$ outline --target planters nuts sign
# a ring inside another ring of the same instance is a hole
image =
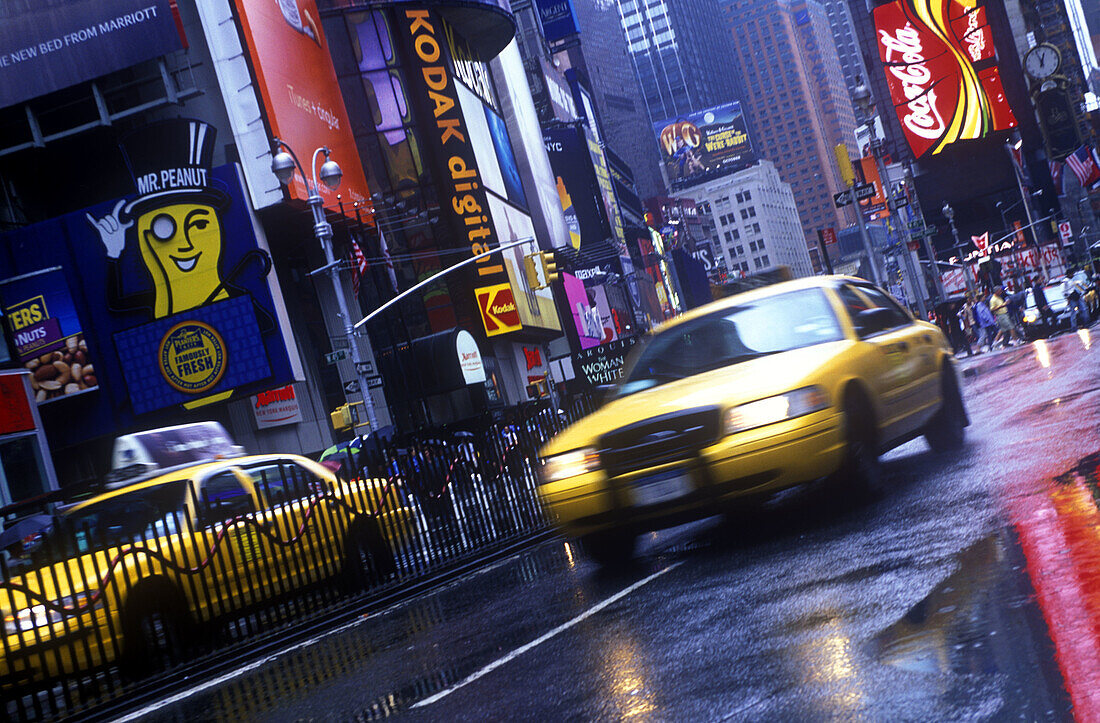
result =
[[[100,434],[139,415],[173,406],[194,407],[238,397],[292,381],[294,377],[283,334],[287,327],[269,255],[258,239],[237,166],[211,167],[216,130],[198,120],[174,119],[143,128],[122,139],[121,147],[137,193],[6,234],[0,241],[0,280],[38,270],[45,258],[62,265],[60,277],[71,292],[89,349],[96,354],[95,377],[110,389],[98,407]]]

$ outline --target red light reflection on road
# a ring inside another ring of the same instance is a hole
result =
[[[1074,470],[1046,483],[1046,488],[1040,492],[1020,496],[1011,501],[1010,512],[1026,558],[1028,571],[1055,647],[1056,656],[1078,720],[1100,721],[1100,511],[1097,507],[1097,497],[1100,493],[1100,454],[1082,461]]]

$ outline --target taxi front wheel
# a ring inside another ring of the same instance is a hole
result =
[[[875,494],[881,486],[881,473],[877,437],[877,427],[871,405],[861,393],[852,391],[846,395],[843,418],[846,443],[846,451],[841,466],[834,475],[834,482],[860,494]]]
[[[124,641],[122,665],[124,671],[131,679],[138,680],[166,671],[188,659],[191,655],[194,638],[190,616],[178,591],[168,585],[137,592],[127,604],[122,619]]]

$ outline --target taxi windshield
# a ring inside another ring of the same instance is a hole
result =
[[[624,396],[675,380],[771,354],[843,339],[843,332],[823,290],[806,289],[748,301],[678,325],[657,334],[641,349],[617,390],[616,396]]]

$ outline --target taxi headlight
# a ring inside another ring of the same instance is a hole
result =
[[[827,408],[829,404],[827,395],[820,387],[808,386],[783,394],[765,398],[731,408],[725,413],[723,426],[724,434],[728,435],[794,418]]]
[[[596,449],[583,448],[556,455],[547,458],[542,468],[542,477],[544,483],[554,482],[581,475],[599,468],[599,458]]]
[[[1029,310],[1024,313],[1023,319],[1025,323],[1033,323],[1037,320],[1038,316],[1038,312],[1035,310]]]
[[[92,607],[99,607],[98,603],[93,606],[89,605],[95,593],[85,592],[60,598],[50,601],[51,605],[37,604],[18,610],[13,613],[7,611],[4,615],[4,632],[9,635],[49,626],[69,618],[77,617],[88,611]],[[66,608],[60,611],[52,606]]]

